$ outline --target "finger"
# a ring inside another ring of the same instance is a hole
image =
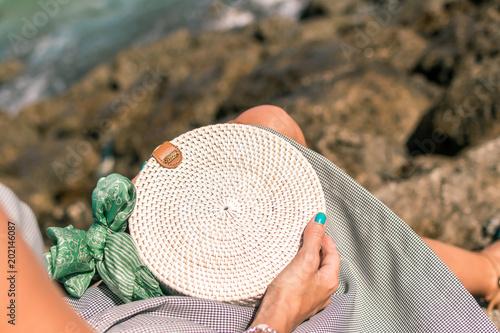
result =
[[[321,268],[331,266],[335,267],[340,265],[340,257],[336,248],[335,244],[333,240],[329,235],[325,235],[322,242],[321,249],[323,259],[321,263]]]
[[[335,281],[338,277],[339,272],[340,268],[340,257],[336,248],[335,244],[333,240],[329,235],[325,235],[323,239],[321,247],[321,251],[323,256],[323,260],[321,262],[319,270],[320,275],[324,276],[328,281]]]
[[[314,217],[313,217],[304,229],[303,238],[302,250],[307,252],[318,253],[318,254],[325,234],[326,226],[325,227],[326,219],[326,215],[323,213],[319,213]]]

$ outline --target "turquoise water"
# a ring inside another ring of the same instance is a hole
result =
[[[16,112],[24,105],[35,102],[44,97],[58,95],[100,63],[109,60],[119,51],[141,43],[147,43],[158,39],[179,27],[186,27],[190,29],[228,29],[250,23],[259,16],[275,14],[294,17],[306,0],[87,0],[83,1],[71,0],[41,0],[37,1],[11,0],[0,0],[0,62],[6,59],[15,58],[21,60],[25,66],[24,72],[13,80],[0,86],[0,106],[12,112]]]
[[[24,105],[35,101],[44,96],[52,96],[65,91],[69,85],[80,78],[98,64],[111,58],[117,51],[139,43],[146,43],[157,39],[179,26],[194,27],[210,1],[164,0],[160,1],[98,0],[54,0],[29,2],[16,0],[0,0],[0,59],[17,58],[25,64],[24,74],[0,88],[0,105],[14,111]],[[188,7],[196,9],[190,12]]]

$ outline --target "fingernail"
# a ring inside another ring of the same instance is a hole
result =
[[[315,222],[319,223],[323,225],[326,223],[326,215],[323,213],[321,212],[317,214],[315,218]]]
[[[147,163],[148,162],[144,162],[140,170],[142,170]]]

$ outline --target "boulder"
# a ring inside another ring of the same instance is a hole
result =
[[[322,81],[318,80],[295,91],[293,95],[272,100],[274,104],[286,106],[287,110],[302,128],[308,145],[337,164],[369,190],[373,190],[385,183],[390,173],[406,161],[405,140],[430,104],[432,100],[418,85],[383,64],[374,64],[370,66],[359,66],[348,72],[338,76],[326,77]]]
[[[407,144],[408,148],[412,155],[425,154],[436,154],[454,155],[466,146],[478,144],[485,138],[496,133],[500,133],[500,63],[500,56],[492,59],[484,59],[479,63],[472,65],[470,70],[462,70],[457,74],[442,100],[432,107],[421,120],[415,130],[409,138]],[[429,142],[426,148],[423,142]],[[436,136],[442,137],[436,141]]]
[[[415,230],[418,234],[469,249],[479,249],[491,242],[491,238],[483,234],[483,229],[487,227],[491,220],[497,218],[500,211],[500,157],[500,135],[479,145],[465,150],[457,157],[440,158],[437,162],[433,156],[420,156],[414,159],[413,170],[418,170],[410,178],[393,181],[373,192],[375,195]]]
[[[4,60],[4,61],[0,63],[0,85],[3,83],[10,81],[19,75],[23,72],[25,67],[23,63],[20,61],[16,59],[10,59],[8,60]]]
[[[498,0],[489,2],[470,4],[467,11],[463,10],[450,19],[446,25],[432,36],[429,48],[425,51],[414,72],[423,74],[427,79],[445,87],[446,91],[442,99],[430,108],[408,140],[407,145],[412,155],[433,153],[453,155],[465,147],[476,144],[500,131],[499,123],[500,79],[499,55],[500,35],[498,27],[500,16],[500,2]],[[433,137],[437,133],[444,135],[446,139],[441,142],[436,142]],[[419,147],[419,142],[429,142],[433,149]]]

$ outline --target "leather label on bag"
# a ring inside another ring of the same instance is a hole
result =
[[[182,158],[182,154],[179,148],[167,141],[155,149],[152,155],[157,161],[161,166],[168,168],[174,168],[181,164]]]

